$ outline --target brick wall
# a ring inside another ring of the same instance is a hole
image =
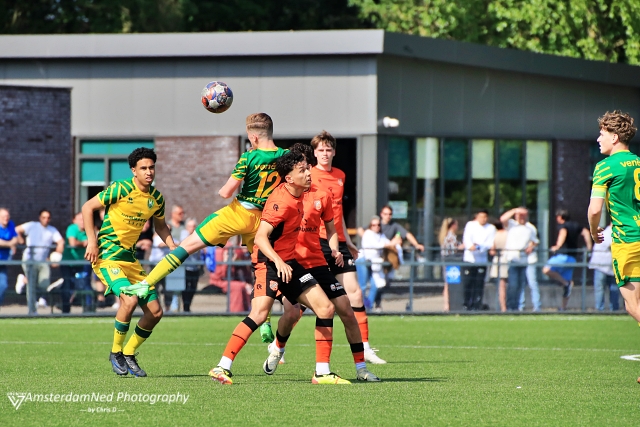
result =
[[[0,86],[0,151],[1,155],[0,180],[4,185],[0,186],[0,205],[10,208],[12,218],[16,224],[38,219],[38,211],[45,208],[52,212],[52,224],[63,234],[71,221],[72,207],[73,164],[72,159],[72,141],[70,129],[70,89],[38,87]]]
[[[226,183],[238,160],[239,154],[239,137],[224,137],[205,136],[201,137],[160,137],[155,139],[155,150],[158,156],[156,168],[156,179],[157,187],[164,195],[167,207],[167,218],[172,205],[178,204],[184,207],[187,217],[195,217],[199,222],[218,209],[228,204],[231,200],[222,199],[217,193],[220,188]]]
[[[594,142],[582,141],[560,140],[554,143],[553,170],[553,178],[551,192],[552,202],[550,224],[550,245],[554,244],[557,236],[557,225],[555,219],[555,211],[562,208],[569,210],[572,219],[588,228],[587,217],[587,211],[590,197],[592,168],[589,153],[589,145]]]

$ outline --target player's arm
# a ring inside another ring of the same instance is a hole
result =
[[[342,267],[344,266],[343,254],[339,251],[339,237],[335,227],[334,220],[324,222],[326,230],[328,243],[331,249],[331,254],[334,259],[337,266]]]
[[[84,258],[92,263],[96,261],[98,257],[98,246],[96,234],[93,232],[94,228],[94,220],[93,215],[95,211],[100,210],[103,206],[97,194],[92,198],[83,204],[81,212],[84,221],[85,229],[87,231],[87,245]]]
[[[601,243],[604,239],[603,234],[603,230],[600,226],[599,228],[600,220],[604,203],[604,198],[600,197],[591,197],[588,209],[588,219],[590,230],[590,235],[595,243]]]
[[[265,221],[261,221],[255,237],[254,242],[261,252],[275,264],[277,271],[278,277],[280,277],[283,281],[288,283],[291,279],[292,273],[292,268],[282,260],[272,246],[269,237],[275,228],[272,225]]]
[[[221,187],[218,193],[221,197],[227,199],[233,196],[240,186],[243,181],[238,179],[231,175],[228,180],[223,187]]]
[[[158,235],[162,240],[168,246],[170,250],[174,250],[177,246],[173,240],[170,230],[166,223],[164,218],[153,217],[155,230]]]
[[[342,216],[342,226],[347,246],[354,260],[358,258],[359,254],[359,250],[358,249],[352,242],[348,233],[344,216]]]

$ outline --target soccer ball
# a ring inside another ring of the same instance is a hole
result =
[[[201,96],[201,100],[204,107],[207,111],[218,114],[223,112],[229,109],[233,101],[233,94],[230,88],[225,83],[218,81],[212,81],[203,88]]]

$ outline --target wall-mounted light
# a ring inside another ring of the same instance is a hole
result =
[[[394,128],[398,127],[400,122],[397,118],[392,118],[387,116],[382,119],[382,126],[386,128]]]

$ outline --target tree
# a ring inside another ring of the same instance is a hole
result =
[[[640,64],[640,2],[633,0],[350,0],[351,4],[359,8],[361,19],[371,21],[376,27],[391,31],[486,44],[495,46],[595,60]]]

